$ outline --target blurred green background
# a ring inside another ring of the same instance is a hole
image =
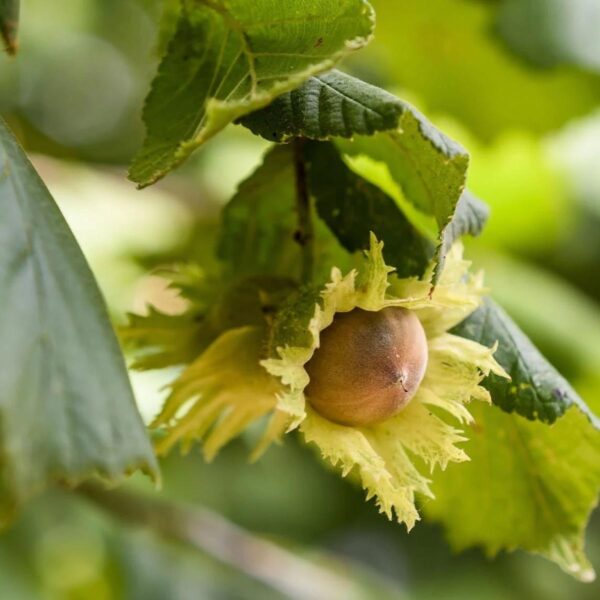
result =
[[[469,188],[490,204],[493,213],[482,238],[468,242],[468,256],[483,269],[492,292],[555,365],[574,383],[588,403],[600,413],[600,52],[589,58],[600,38],[600,10],[590,12],[598,20],[566,18],[557,0],[374,0],[379,19],[374,43],[344,64],[344,68],[409,100],[472,153]],[[188,252],[207,262],[219,209],[242,179],[259,163],[266,144],[233,125],[159,185],[139,193],[125,178],[127,163],[143,137],[140,109],[158,59],[158,25],[163,3],[159,0],[23,0],[20,54],[15,59],[0,56],[0,112],[23,142],[64,213],[92,265],[118,324],[127,310],[142,310],[149,301],[166,310],[177,310],[178,301],[149,267]],[[256,534],[265,535],[357,584],[364,598],[437,599],[597,599],[600,585],[577,583],[546,561],[518,552],[488,560],[478,549],[453,556],[440,529],[421,523],[411,534],[381,517],[360,491],[320,464],[314,452],[290,438],[255,465],[246,464],[247,443],[244,438],[227,448],[213,464],[205,465],[198,454],[163,461],[163,496],[209,508]],[[36,500],[0,540],[0,599],[265,599],[281,597],[278,593],[206,555],[162,541],[150,532],[129,529],[80,500],[54,491]],[[132,374],[141,412],[148,421],[156,412],[168,373]],[[587,542],[591,561],[600,569],[600,514],[592,519]],[[133,480],[132,487],[148,488],[146,481]],[[570,5],[573,12],[587,3],[576,1]]]

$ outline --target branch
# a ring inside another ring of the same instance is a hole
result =
[[[295,234],[295,239],[300,245],[302,249],[302,270],[301,275],[303,283],[308,283],[312,280],[314,265],[314,233],[311,212],[310,199],[308,189],[306,171],[306,165],[304,151],[305,140],[301,138],[296,138],[293,143],[296,191],[296,204],[298,216],[298,229]]]
[[[76,489],[78,493],[96,505],[127,523],[148,527],[166,538],[185,543],[195,549],[202,551],[276,590],[288,598],[295,600],[330,600],[334,598],[356,599],[360,596],[358,587],[347,579],[299,557],[271,542],[256,537],[208,509],[190,508],[170,502],[154,499],[143,494],[120,491],[106,491],[98,485],[87,483]]]

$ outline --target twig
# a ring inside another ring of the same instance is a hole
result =
[[[305,157],[304,153],[305,139],[298,138],[293,141],[296,191],[296,205],[298,217],[298,229],[295,235],[295,239],[301,247],[302,251],[302,266],[301,275],[303,283],[308,283],[312,280],[314,265],[314,234],[311,213],[310,199],[308,189]]]
[[[165,537],[181,542],[204,552],[278,591],[288,598],[295,600],[330,600],[334,598],[355,599],[360,597],[358,588],[349,580],[299,557],[269,541],[258,538],[205,508],[189,508],[173,503],[151,498],[143,494],[120,491],[107,491],[96,484],[84,484],[76,490],[90,501],[129,524],[146,526]]]

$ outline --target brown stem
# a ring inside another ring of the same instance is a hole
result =
[[[204,552],[278,591],[288,598],[295,600],[329,600],[333,598],[357,599],[358,589],[350,580],[320,567],[297,556],[273,543],[255,536],[224,519],[219,515],[205,508],[190,508],[170,502],[154,499],[140,493],[120,491],[108,491],[97,485],[88,483],[77,488],[78,493],[98,506],[129,524],[146,526],[166,537],[183,543]]]
[[[314,267],[314,233],[311,215],[310,197],[308,189],[305,157],[304,153],[305,139],[298,138],[293,141],[295,174],[296,194],[296,206],[298,218],[298,228],[295,235],[295,239],[301,247],[302,251],[302,261],[301,278],[304,283],[308,283],[312,280]]]

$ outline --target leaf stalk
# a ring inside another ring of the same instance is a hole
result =
[[[298,228],[294,235],[295,241],[300,245],[302,254],[301,273],[301,278],[303,283],[307,284],[312,281],[314,269],[314,231],[311,212],[310,195],[308,190],[307,173],[305,155],[305,148],[306,140],[302,138],[298,138],[293,141],[296,194],[296,205],[298,220]]]

